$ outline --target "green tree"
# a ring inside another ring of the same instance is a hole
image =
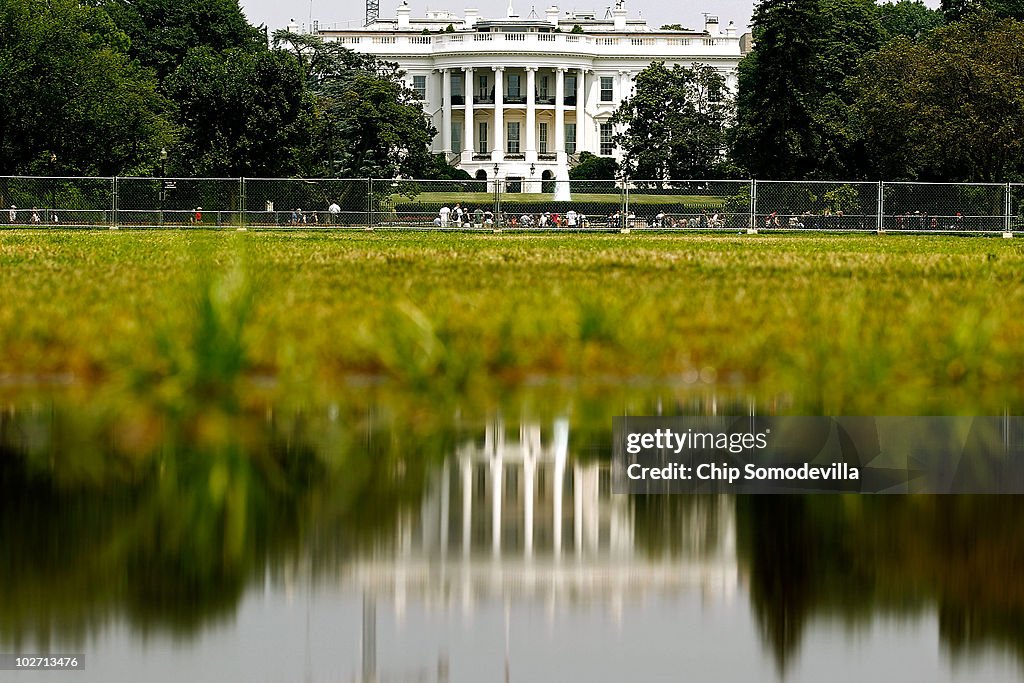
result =
[[[126,52],[130,42],[102,9],[83,5],[73,0],[6,0],[0,4],[0,173],[49,173],[51,153],[57,156],[57,172],[75,174],[149,173],[155,165],[161,147],[170,144],[174,130],[168,119],[168,102],[156,92],[156,81],[149,72],[132,62]]]
[[[854,72],[861,56],[879,47],[882,41],[881,26],[872,0],[763,0],[757,7],[753,18],[755,49],[740,62],[736,129],[733,146],[735,160],[757,177],[784,179],[857,174],[860,159],[858,131],[853,127],[848,109],[853,96],[846,77]]]
[[[184,61],[167,80],[166,87],[169,94],[178,104],[178,116],[183,128],[180,143],[175,153],[176,167],[185,174],[224,176],[251,176],[287,174],[296,171],[295,147],[300,145],[307,120],[304,116],[303,76],[296,58],[282,51],[251,52],[231,50],[220,53],[204,46],[190,51]]]
[[[249,24],[237,0],[102,0],[102,5],[113,18],[119,28],[131,38],[131,54],[143,65],[153,68],[162,81],[177,69],[191,49],[207,47],[215,51],[239,49],[249,52],[265,51],[267,47],[266,32]]]
[[[308,143],[302,153],[304,171],[311,174],[326,171],[330,176],[392,178],[398,176],[422,178],[436,166],[429,147],[437,131],[430,123],[415,92],[406,85],[403,72],[396,65],[353,52],[335,43],[325,43],[316,36],[302,36],[281,31],[274,34],[274,44],[290,51],[298,57],[313,104]]]
[[[958,21],[978,12],[990,12],[1000,17],[1024,20],[1024,0],[942,0],[940,7],[947,21]]]
[[[1024,171],[1024,64],[1019,47],[1024,43],[1024,23],[1003,19],[992,13],[979,13],[935,30],[919,43],[900,37],[866,59],[853,85],[856,90],[856,111],[865,132],[867,157],[874,160],[878,175],[896,178],[960,181],[1003,181],[1020,177]]]
[[[887,41],[899,36],[916,39],[945,23],[945,19],[941,11],[931,9],[919,0],[899,0],[895,2],[884,2],[877,5],[877,10],[883,33]]]
[[[614,138],[623,152],[623,168],[629,177],[662,180],[719,176],[728,128],[733,116],[732,101],[728,96],[724,77],[712,67],[700,65],[690,68],[676,65],[669,69],[663,62],[654,62],[637,76],[635,95],[624,100],[611,119],[612,123],[625,125],[625,131]]]
[[[454,167],[448,163],[443,154],[434,154],[422,178],[430,180],[472,180],[473,178],[469,173],[462,169]]]
[[[613,180],[619,175],[619,163],[612,157],[601,157],[585,151],[580,153],[579,162],[568,172],[571,180]]]

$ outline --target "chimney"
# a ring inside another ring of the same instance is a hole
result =
[[[410,28],[410,23],[411,9],[407,2],[403,2],[397,9],[397,29],[406,29]]]
[[[717,16],[713,15],[706,15],[705,30],[711,37],[717,37],[720,35],[719,28],[719,20]]]
[[[551,6],[546,11],[546,21],[556,27],[558,26],[559,14],[559,8],[556,6]]]
[[[624,31],[626,28],[627,10],[619,4],[613,11],[614,29],[617,31]]]
[[[736,28],[734,22],[730,21],[725,31],[725,35],[730,38],[735,38],[737,34],[736,33]]]
[[[475,24],[479,17],[479,13],[478,9],[472,8],[467,8],[464,13],[465,25],[468,28],[472,28]]]

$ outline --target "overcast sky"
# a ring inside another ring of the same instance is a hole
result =
[[[365,0],[240,0],[248,18],[254,24],[267,24],[271,29],[282,28],[293,18],[300,24],[308,24],[311,19],[327,26],[338,22],[352,22],[352,28],[362,25],[365,14]],[[702,12],[717,13],[723,28],[732,20],[741,29],[748,25],[754,3],[750,0],[690,0],[682,3],[677,0],[625,0],[630,19],[642,16],[655,28],[665,24],[680,23],[687,27],[700,29],[704,26]],[[427,10],[446,9],[461,17],[466,7],[474,7],[480,10],[481,17],[496,18],[507,16],[508,0],[408,0],[414,16],[423,16]],[[533,7],[541,17],[547,7],[554,4],[563,12],[571,10],[594,10],[603,15],[605,8],[614,4],[614,0],[563,0],[559,2],[512,0],[516,12],[525,17]],[[380,17],[393,18],[401,0],[380,0]]]

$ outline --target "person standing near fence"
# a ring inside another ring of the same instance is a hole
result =
[[[478,228],[482,227],[483,223],[484,214],[482,209],[478,206],[473,212],[473,219],[474,227]]]
[[[12,204],[9,213],[9,221],[12,225],[17,222],[17,207]]]
[[[330,221],[332,225],[338,224],[340,215],[341,209],[336,201],[332,201],[330,205],[328,210],[330,215]]]
[[[444,204],[439,211],[440,224],[442,228],[448,227],[451,209]]]

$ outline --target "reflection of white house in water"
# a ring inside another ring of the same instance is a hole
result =
[[[557,420],[547,436],[538,423],[521,426],[517,439],[509,437],[502,421],[491,422],[482,441],[463,444],[436,474],[418,512],[403,516],[393,545],[348,566],[349,577],[376,596],[393,599],[399,614],[410,598],[431,608],[471,611],[476,601],[498,598],[542,599],[551,610],[569,603],[606,604],[615,614],[629,601],[698,589],[708,598],[729,598],[735,591],[738,574],[735,543],[736,527],[733,501],[724,497],[693,500],[674,522],[656,526],[655,534],[674,530],[661,552],[637,545],[636,498],[610,493],[610,463],[569,458],[569,421]]]

